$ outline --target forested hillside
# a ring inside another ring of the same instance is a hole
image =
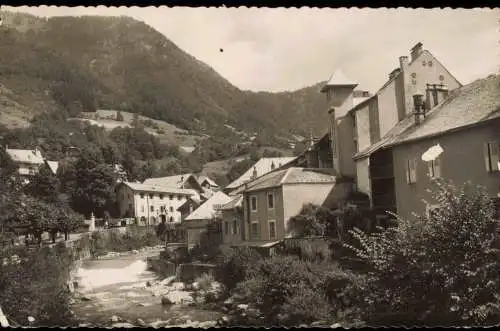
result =
[[[0,12],[4,24],[0,28],[0,104],[2,111],[0,122],[9,125],[16,121],[24,122],[34,114],[48,110],[67,111],[70,115],[97,109],[116,109],[137,113],[171,123],[181,128],[205,132],[211,135],[225,123],[248,132],[265,132],[272,135],[295,133],[305,135],[312,129],[319,133],[326,130],[326,115],[324,109],[324,97],[320,94],[318,85],[293,92],[279,93],[258,93],[241,90],[231,84],[210,67],[183,51],[164,36],[146,24],[127,17],[57,17],[46,19],[20,13]]]

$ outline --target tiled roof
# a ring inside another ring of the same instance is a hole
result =
[[[125,185],[129,187],[133,190],[136,191],[148,192],[169,193],[178,194],[191,196],[196,194],[195,190],[185,189],[181,189],[173,187],[168,187],[161,185],[139,183],[127,182],[121,182]]]
[[[220,191],[219,191],[198,207],[198,208],[185,218],[186,221],[195,220],[212,219],[215,215],[215,211],[214,207],[217,205],[222,205],[226,204],[231,201],[231,197],[227,196],[227,195]]]
[[[273,158],[262,158],[249,169],[241,176],[237,179],[225,187],[229,189],[234,189],[239,187],[245,183],[251,180],[253,175],[254,169],[255,169],[257,173],[257,177],[262,176],[272,171],[272,167],[273,163],[276,169],[296,159],[295,157],[277,157]]]
[[[239,195],[234,196],[232,200],[226,204],[221,207],[221,210],[230,210],[242,206],[243,196],[242,194],[237,194]]]
[[[241,190],[245,192],[250,192],[273,187],[277,187],[286,184],[306,184],[329,183],[335,183],[335,177],[333,174],[333,169],[323,169],[309,168],[291,167],[291,168],[275,171],[247,184],[246,188]]]
[[[43,164],[44,162],[43,156],[39,150],[10,149],[8,148],[7,147],[6,151],[14,162],[30,163],[35,164]]]
[[[500,118],[500,75],[491,75],[486,78],[477,80],[460,88],[451,91],[448,98],[428,112],[425,119],[416,126],[413,113],[409,115],[388,132],[381,140],[355,155],[354,158],[361,158],[367,156],[380,149],[404,142],[442,134],[448,131],[453,130],[472,125],[495,118]]]
[[[184,174],[178,175],[165,177],[149,178],[144,181],[143,184],[154,184],[169,187],[173,187],[180,188],[187,182],[188,178],[192,176],[194,177],[193,174],[187,173],[188,174]]]

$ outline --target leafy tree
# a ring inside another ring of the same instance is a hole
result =
[[[299,214],[290,218],[287,231],[299,237],[314,236],[324,236],[335,233],[336,223],[336,217],[331,209],[311,204],[305,204],[302,208]]]
[[[397,218],[397,226],[369,234],[356,229],[351,232],[358,242],[357,246],[348,246],[373,269],[358,291],[358,297],[365,297],[355,303],[362,308],[363,316],[369,325],[434,325],[447,326],[496,324],[500,316],[500,268],[498,220],[493,217],[494,207],[492,200],[483,189],[467,185],[460,189],[441,182],[436,182],[437,190],[432,194],[440,207],[413,220]]]
[[[104,163],[102,156],[97,150],[88,149],[83,151],[71,170],[67,175],[66,184],[65,186],[69,188],[71,197],[72,205],[77,212],[88,215],[93,212],[97,215],[102,215],[104,208],[114,196],[114,186],[116,183],[116,175],[112,167]]]
[[[48,166],[45,165],[40,168],[38,172],[32,179],[26,188],[26,192],[34,197],[42,199],[46,201],[53,202],[57,199],[59,192],[59,182],[58,178],[54,175]]]

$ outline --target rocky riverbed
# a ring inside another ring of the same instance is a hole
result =
[[[217,321],[223,317],[221,312],[203,309],[196,304],[202,302],[206,291],[211,292],[214,297],[222,289],[215,281],[207,288],[203,289],[197,288],[197,284],[186,284],[175,281],[174,277],[159,280],[155,274],[147,270],[146,258],[158,255],[162,248],[130,252],[123,254],[109,254],[98,259],[83,261],[75,273],[74,279],[77,283],[72,304],[72,309],[79,320],[81,326],[125,327],[140,326],[162,327],[175,326],[209,327],[217,325]]]

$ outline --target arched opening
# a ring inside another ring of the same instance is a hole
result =
[[[170,216],[169,218],[169,222],[174,222],[174,220],[173,216]]]
[[[156,223],[156,218],[153,216],[150,217],[150,221],[149,225],[155,225]]]
[[[140,225],[146,225],[146,217],[144,216],[143,215],[140,219]]]
[[[160,215],[161,222],[164,223],[166,222],[167,218],[165,214],[161,214],[163,215]]]

